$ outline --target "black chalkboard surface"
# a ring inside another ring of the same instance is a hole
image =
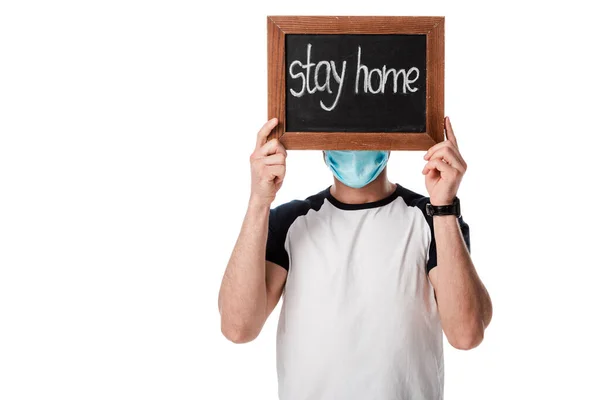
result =
[[[405,35],[330,34],[326,35],[306,34],[288,34],[285,39],[286,91],[286,131],[305,132],[426,132],[426,65],[427,43],[425,34]]]
[[[275,117],[280,121],[270,132],[268,139],[276,138],[288,149],[328,150],[426,150],[444,139],[444,17],[406,16],[267,16],[268,89],[268,119]]]

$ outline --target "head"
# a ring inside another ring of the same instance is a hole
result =
[[[363,150],[359,151],[333,150],[325,150],[323,154],[324,161],[333,173],[336,178],[345,185],[354,188],[360,188],[365,186],[377,178],[386,166],[391,152],[382,150],[372,151]]]

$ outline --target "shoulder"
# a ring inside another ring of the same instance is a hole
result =
[[[430,201],[430,196],[427,196],[398,185],[399,196],[403,198],[407,206],[418,208],[421,212],[428,224],[433,230],[433,217],[428,215],[427,216],[426,206]],[[468,230],[468,224],[464,220],[461,215],[458,219],[460,225],[462,230]],[[456,196],[459,200],[460,200],[460,196]]]
[[[325,189],[304,199],[295,199],[281,204],[270,209],[270,225],[277,225],[280,229],[281,227],[288,228],[294,221],[294,220],[300,216],[305,215],[311,210],[319,211],[323,204],[326,194],[327,189]]]
[[[430,197],[413,191],[402,186],[398,184],[399,197],[402,197],[407,205],[410,206],[416,207],[422,210],[426,216],[426,204],[430,202]],[[455,197],[460,200],[459,196]]]
[[[425,213],[425,206],[429,201],[430,197],[417,192],[411,190],[397,183],[397,188],[399,196],[403,199],[407,206],[416,207],[420,209]]]
[[[433,233],[434,226],[433,219],[434,217],[427,215],[426,206],[430,201],[430,197],[410,190],[399,185],[398,186],[399,196],[402,197],[407,205],[418,208],[421,212],[424,218]],[[459,225],[469,249],[470,249],[470,228],[462,215],[458,217]],[[460,200],[460,196],[455,197]]]

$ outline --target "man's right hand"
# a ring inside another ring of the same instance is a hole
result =
[[[274,118],[266,123],[259,131],[257,137],[256,148],[250,157],[252,181],[250,202],[254,204],[270,206],[274,199],[277,192],[282,185],[285,174],[287,152],[283,145],[276,139],[266,140],[271,131],[278,123],[278,119]]]

